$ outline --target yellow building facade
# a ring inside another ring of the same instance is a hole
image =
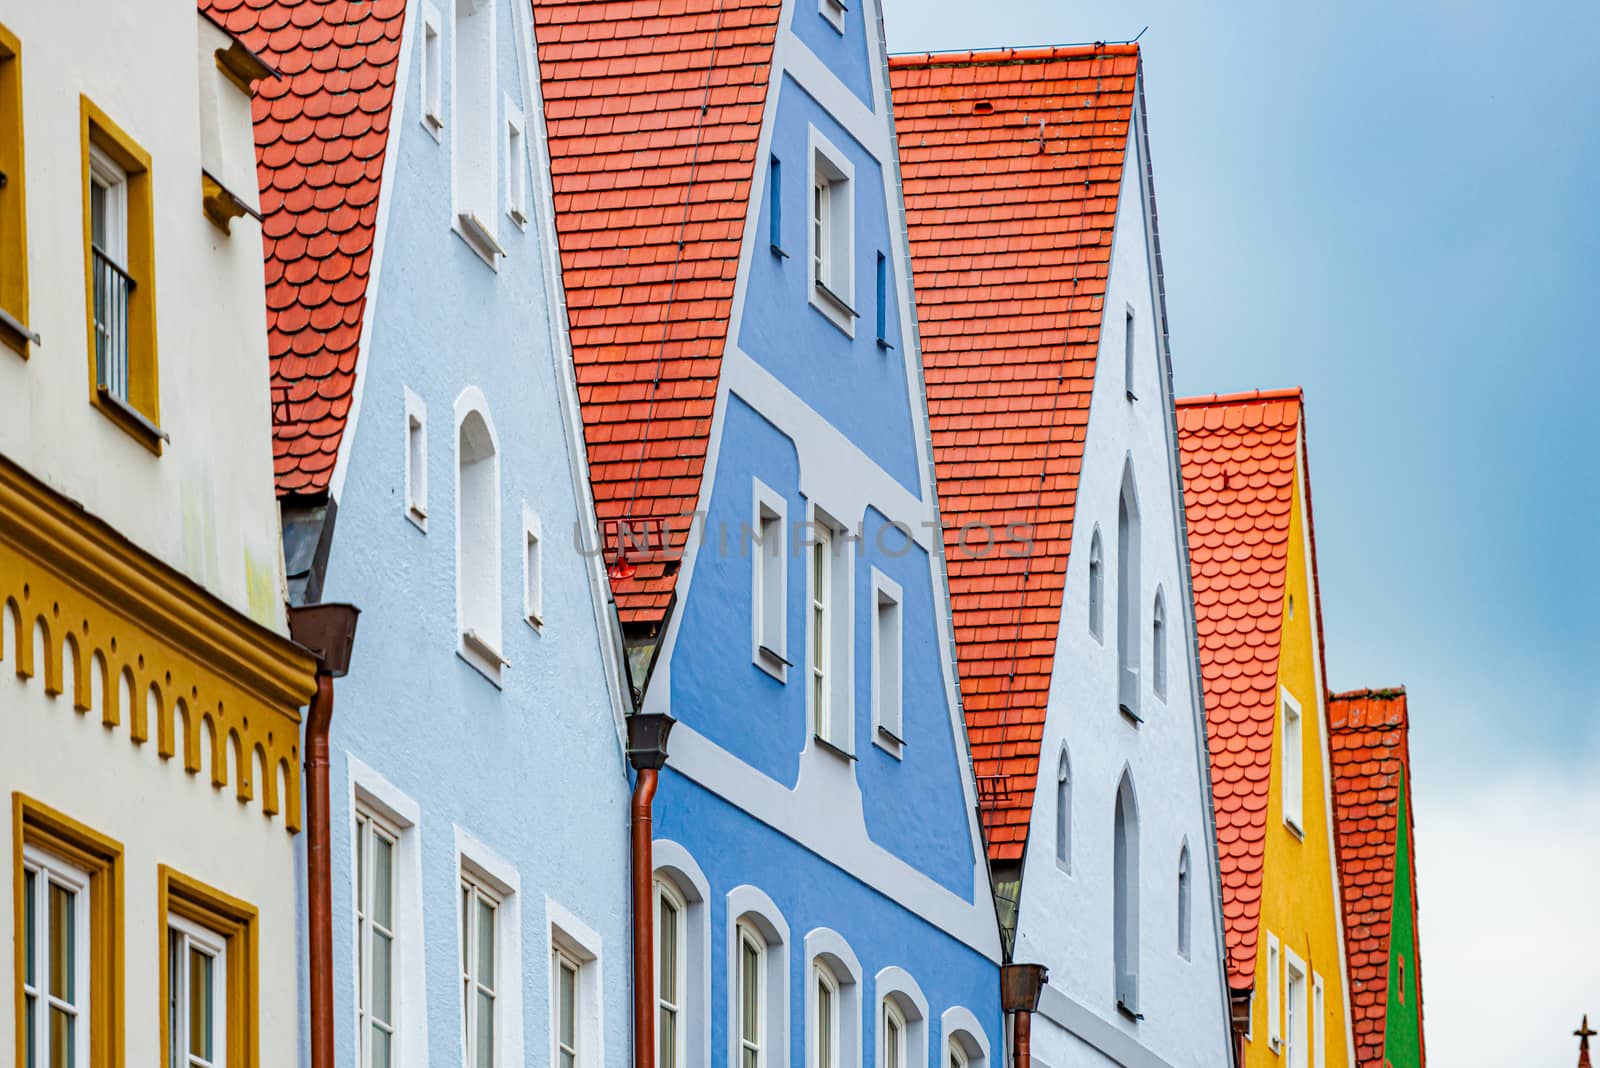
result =
[[[1302,401],[1299,390],[1203,398],[1180,402],[1180,429],[1213,773],[1235,1024],[1244,1064],[1252,1068],[1349,1068],[1353,1063],[1347,976],[1334,842],[1326,702]]]
[[[315,688],[315,660],[289,640],[270,450],[270,400],[249,99],[253,82],[272,73],[223,31],[186,6],[94,3],[7,5],[0,13],[0,782],[7,818],[0,822],[0,854],[8,874],[0,914],[12,951],[0,978],[0,1051],[28,1068],[295,1064],[300,1044],[295,856],[300,823],[301,709]]]

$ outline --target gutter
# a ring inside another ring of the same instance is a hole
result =
[[[334,706],[333,680],[347,674],[359,612],[353,605],[336,603],[292,607],[289,612],[291,637],[317,657],[317,686],[307,720],[305,746],[307,809],[307,894],[311,1068],[336,1068],[334,1056],[331,860],[331,812],[329,782],[329,734]]]

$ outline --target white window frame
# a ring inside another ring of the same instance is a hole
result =
[[[496,0],[449,0],[453,4],[451,81],[452,119],[452,228],[487,265],[497,270],[499,258],[507,254],[499,242],[495,220],[497,216],[500,138],[496,131],[498,87],[498,36]],[[475,86],[469,94],[463,96],[463,76],[480,72],[463,70],[462,49],[475,46],[487,69],[480,73],[488,84]],[[462,21],[481,18],[486,22],[471,29],[474,36],[467,38]]]
[[[542,631],[544,623],[544,607],[542,561],[544,546],[540,516],[524,501],[522,507],[523,619],[537,631]]]
[[[1266,1006],[1268,1021],[1267,1031],[1269,1047],[1276,1052],[1282,1047],[1282,1020],[1280,1000],[1280,989],[1282,981],[1282,962],[1279,938],[1274,934],[1269,932],[1267,936],[1267,962],[1266,971],[1267,993]]]
[[[1290,948],[1284,946],[1284,990],[1283,995],[1284,1023],[1282,1031],[1283,1055],[1286,1068],[1308,1068],[1307,1027],[1306,1020],[1310,999],[1308,990],[1310,974],[1303,960]]]
[[[128,270],[128,175],[126,170],[97,145],[91,143],[89,147],[89,170],[91,184],[104,190],[106,232],[108,240],[100,250],[119,267]]]
[[[456,827],[456,939],[466,930],[472,949],[477,949],[476,904],[481,898],[495,906],[493,1014],[494,1054],[492,1062],[497,1068],[523,1064],[522,947],[520,912],[520,878],[517,869],[460,828]],[[466,1003],[459,1033],[464,1067],[476,1066],[476,996],[469,1001],[473,1012],[468,1016]],[[480,977],[463,969],[459,945],[456,959],[458,994],[466,995],[468,980],[475,981]],[[461,913],[463,893],[471,888],[473,907],[465,919]]]
[[[423,41],[420,51],[421,74],[419,81],[421,104],[420,124],[436,142],[442,142],[443,118],[444,50],[441,15],[435,5],[425,1],[422,6]]]
[[[849,158],[813,126],[809,128],[807,183],[807,259],[809,280],[808,301],[849,337],[854,338],[858,314],[854,308],[855,297],[854,168]],[[824,191],[822,199],[822,217],[818,218],[817,195],[819,184]]]
[[[806,703],[812,739],[835,753],[854,759],[854,611],[854,553],[851,547],[858,541],[843,524],[812,504],[806,546]],[[826,645],[820,662],[815,644],[819,628]],[[823,563],[820,583],[817,572],[819,558]],[[814,614],[822,613],[820,628]]]
[[[829,928],[817,928],[807,934],[805,941],[806,961],[806,988],[804,997],[806,1026],[806,1068],[860,1068],[862,1035],[861,1004],[862,974],[859,961],[842,937]],[[820,1059],[819,1012],[818,984],[828,987],[832,994],[832,1030],[829,1047],[830,1061]]]
[[[389,935],[391,944],[390,963],[389,1019],[382,1024],[390,1036],[391,1065],[400,1064],[399,1048],[402,1044],[398,1017],[401,1004],[400,987],[403,981],[398,965],[401,949],[400,898],[402,828],[376,811],[374,806],[358,804],[354,811],[353,863],[365,869],[356,871],[354,876],[356,959],[357,988],[355,997],[358,1063],[364,1066],[372,1064],[369,1037],[374,1024],[372,979],[374,974],[372,948],[376,924],[372,914],[370,894],[375,886],[371,870],[373,850],[362,844],[380,835],[388,840],[391,847],[391,913]]]
[[[405,458],[404,485],[404,505],[406,518],[425,534],[428,527],[428,451],[426,406],[422,398],[409,388],[403,387],[405,424],[404,453]]]
[[[1312,1046],[1313,1068],[1325,1068],[1326,1062],[1325,1029],[1325,990],[1321,973],[1312,972],[1312,1007],[1309,1019],[1312,1029]]]
[[[1281,770],[1282,818],[1285,825],[1300,838],[1304,836],[1304,751],[1305,721],[1302,707],[1286,688],[1280,688],[1281,756]]]
[[[658,876],[655,880],[653,898],[655,943],[653,950],[655,977],[655,1000],[653,1021],[656,1031],[658,1068],[686,1068],[686,1042],[688,970],[686,948],[689,936],[689,905],[684,895],[672,880]],[[662,975],[661,946],[665,926],[662,920],[662,904],[664,900],[675,911],[675,944],[676,957],[673,970],[675,1002],[666,998]],[[676,1021],[671,1064],[659,1056],[661,1038],[659,1020],[663,1011],[670,1012]]]
[[[427,1063],[427,1007],[425,989],[424,939],[422,909],[421,811],[416,801],[348,752],[350,861],[354,872],[359,815],[374,820],[397,839],[394,907],[395,941],[391,967],[394,980],[392,1065],[396,1068],[423,1068]],[[351,923],[351,960],[361,960],[358,925]],[[352,997],[356,1010],[355,1021],[360,1024],[361,993],[352,977]],[[351,916],[357,911],[357,879],[349,878]]]
[[[989,1062],[990,1050],[988,1037],[976,1015],[968,1008],[958,1005],[946,1009],[942,1014],[940,1023],[942,1034],[940,1065],[944,1068],[986,1068]]]
[[[810,971],[808,997],[809,1004],[807,1044],[810,1068],[843,1068],[842,1005],[841,986],[831,967],[821,961],[814,961]],[[827,1021],[827,1033],[823,1033],[822,1009],[824,995],[828,1006]]]
[[[845,33],[845,16],[847,8],[843,0],[819,0],[819,13],[835,30],[841,34]]]
[[[221,1068],[227,1062],[227,987],[226,938],[179,916],[169,915],[167,942],[169,1050],[179,1057],[170,1061],[171,1068]],[[209,1060],[187,1049],[190,1026],[189,1013],[192,1000],[188,994],[190,980],[188,949],[192,947],[211,958],[213,975],[210,1011],[213,1018],[213,1058]],[[186,1045],[184,1051],[172,1050],[170,1044],[176,1036]],[[174,935],[177,940],[177,950],[172,949]]]
[[[737,1012],[729,1019],[736,1022],[732,1028],[738,1045],[737,1058],[733,1063],[738,1068],[745,1068],[747,1054],[754,1054],[753,1068],[767,1068],[770,1040],[768,1023],[769,998],[766,962],[767,946],[764,938],[747,922],[736,922],[735,952],[730,962],[730,977],[734,984]],[[745,1033],[743,1007],[750,976],[746,974],[745,955],[747,948],[754,951],[755,1017],[756,1033],[752,1036]]]
[[[880,1017],[879,1068],[909,1068],[913,1064],[908,1053],[909,1038],[908,1033],[909,1027],[904,1014],[890,999],[885,998],[880,1003]],[[892,1044],[890,1036],[891,1027],[896,1034]]]
[[[927,998],[910,973],[897,966],[882,968],[875,976],[874,988],[878,999],[876,1067],[881,1068],[921,1068],[928,1064],[927,1038],[929,1014]],[[898,1058],[891,1061],[886,1024],[892,1019],[900,1031]]]
[[[873,742],[899,760],[905,744],[904,709],[904,596],[900,585],[873,566],[871,570],[870,597],[871,691]]]
[[[550,993],[552,1066],[560,1067],[558,961],[564,960],[578,967],[575,993],[575,1035],[577,1047],[576,1068],[594,1068],[605,1063],[603,1004],[604,998],[602,944],[600,935],[563,906],[547,896],[545,900],[547,927],[551,956]]]
[[[529,220],[529,160],[525,118],[523,112],[507,94],[504,99],[503,150],[505,161],[505,213],[519,230],[525,230]]]
[[[789,663],[787,650],[788,534],[787,503],[782,496],[758,479],[753,479],[751,533],[744,545],[752,559],[752,663],[781,682],[786,682]],[[766,545],[764,531],[776,534],[776,546]],[[769,603],[775,595],[776,605]]]
[[[458,655],[498,687],[502,685],[502,672],[510,664],[502,653],[502,570],[501,506],[502,488],[500,463],[502,452],[491,414],[481,392],[475,387],[468,387],[456,400],[454,433],[456,498],[455,521]],[[463,566],[463,502],[466,468],[462,443],[462,427],[474,412],[481,418],[492,454],[473,462],[492,464],[487,473],[490,483],[487,502],[491,527],[481,548],[489,554],[485,605],[468,605]]]
[[[574,1068],[588,1063],[583,1054],[586,1050],[581,1027],[581,1006],[584,1000],[581,983],[583,964],[558,944],[552,950],[551,989],[552,1017],[551,1021],[552,1059],[551,1063],[559,1068],[563,1065],[563,1055],[570,1057]],[[571,974],[571,1005],[563,1005],[562,981],[566,972]],[[563,1036],[564,1009],[570,1010],[572,1039],[570,1046]]]
[[[23,843],[23,868],[35,874],[34,896],[35,982],[31,987],[24,981],[24,994],[34,996],[36,1052],[41,1054],[38,1064],[49,1064],[49,1029],[50,1009],[59,1000],[48,993],[51,985],[49,971],[49,885],[54,883],[74,893],[73,912],[73,988],[77,1002],[63,1004],[73,1011],[73,1046],[77,1053],[75,1068],[88,1068],[91,1038],[92,1000],[92,962],[93,950],[90,921],[91,880],[89,874],[54,855]]]
[[[787,1068],[789,1061],[789,928],[781,912],[768,896],[756,887],[746,884],[734,888],[726,895],[728,946],[741,947],[743,940],[752,940],[760,952],[759,999],[759,1068]],[[728,1064],[743,1068],[742,953],[734,952],[728,958],[728,1020],[732,1021],[728,1029]]]

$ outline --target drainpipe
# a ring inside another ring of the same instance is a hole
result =
[[[1002,965],[1001,974],[1002,1011],[1013,1016],[1013,1068],[1031,1068],[1031,1016],[1037,1009],[1043,987],[1048,978],[1047,969],[1041,964],[1012,964]]]
[[[317,689],[307,717],[305,740],[308,926],[311,1068],[334,1068],[332,925],[330,843],[329,734],[334,704],[333,680],[347,674],[359,610],[349,604],[317,604],[290,608],[291,638],[317,656]]]
[[[1250,1026],[1253,996],[1253,987],[1230,988],[1230,1020],[1234,1041],[1235,1066],[1243,1068],[1245,1061],[1245,1038]]]
[[[634,1068],[655,1068],[654,1007],[653,802],[658,783],[658,772],[667,760],[667,739],[676,720],[662,713],[635,713],[627,717],[628,739],[627,756],[636,773],[631,809],[633,938],[634,1037]]]

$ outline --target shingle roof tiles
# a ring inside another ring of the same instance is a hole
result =
[[[671,549],[682,549],[705,463],[781,4],[771,0],[532,0],[546,117],[559,246],[593,492],[603,531],[621,520],[667,519]],[[612,579],[623,622],[659,622],[671,599],[677,571],[665,553],[638,557],[632,577]]]
[[[1298,389],[1178,401],[1179,442],[1184,482],[1196,616],[1210,751],[1230,980],[1235,989],[1251,986],[1258,939],[1284,592],[1289,556],[1289,526],[1297,480],[1302,397]]]
[[[1136,46],[1096,47],[892,57],[890,69],[941,508],[947,527],[948,570],[969,739],[991,860],[1020,860],[1027,840],[1099,338],[1112,240],[1140,60]],[[963,549],[963,529],[1004,532],[1013,523],[1033,525],[1029,558]]]
[[[1408,715],[1406,692],[1402,689],[1365,690],[1329,695],[1328,710],[1339,870],[1341,879],[1354,1043],[1358,1068],[1383,1068],[1389,967],[1402,776],[1409,776]],[[1421,979],[1419,961],[1409,962],[1420,999]]]
[[[353,397],[360,335],[371,269],[381,180],[400,52],[405,0],[199,0],[198,6],[280,73],[257,84],[253,106],[264,245],[275,473],[278,495],[318,495],[328,490]]]

